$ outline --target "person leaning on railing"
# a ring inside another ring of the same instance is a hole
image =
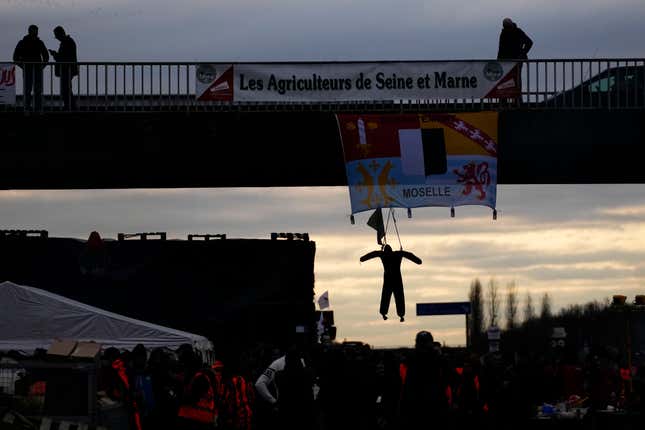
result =
[[[521,59],[528,59],[527,55],[533,45],[532,39],[509,18],[503,18],[503,28],[500,35],[498,51],[498,59],[514,60]]]
[[[43,70],[46,64],[49,60],[49,55],[44,43],[38,36],[38,28],[35,24],[28,27],[28,34],[18,42],[13,54],[13,60],[23,69],[24,101],[25,110],[31,110],[32,94],[33,89],[34,107],[36,111],[40,111],[42,104],[43,76]]]
[[[507,17],[503,19],[503,27],[500,34],[497,60],[524,60],[529,59],[527,55],[533,45],[533,41],[512,19]],[[522,89],[521,79],[522,61],[517,66],[516,76],[517,86]]]
[[[72,91],[72,81],[73,77],[78,75],[79,71],[77,61],[77,54],[76,43],[70,36],[66,34],[64,30],[61,26],[57,26],[54,30],[54,35],[56,39],[60,41],[59,51],[49,50],[57,63],[66,63],[55,65],[55,75],[60,78],[60,93],[64,106],[64,110],[76,110],[76,103]]]

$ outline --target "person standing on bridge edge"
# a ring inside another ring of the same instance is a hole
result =
[[[34,103],[34,107],[37,112],[41,109],[42,100],[43,78],[43,70],[46,64],[33,64],[36,63],[47,63],[49,60],[49,55],[44,43],[38,36],[38,28],[35,24],[28,27],[28,34],[18,42],[13,54],[13,61],[17,63],[23,70],[23,88],[24,106],[25,110],[31,110],[32,90],[33,88]]]
[[[72,83],[73,77],[78,75],[77,54],[76,43],[70,36],[66,34],[64,30],[61,26],[57,26],[54,30],[54,35],[56,39],[60,41],[59,51],[49,50],[57,63],[64,63],[55,65],[55,75],[60,78],[60,93],[64,106],[64,110],[76,110],[76,103],[72,91]]]
[[[527,55],[533,45],[532,39],[521,29],[517,25],[511,18],[507,17],[503,19],[503,27],[500,35],[497,60],[524,60],[529,59]],[[520,62],[517,66],[517,72],[516,79],[520,92],[522,87],[521,78],[521,73],[524,62]],[[517,101],[521,101],[520,97]]]
[[[512,19],[507,17],[503,19],[503,28],[500,35],[498,53],[497,59],[502,60],[509,60],[528,59],[527,55],[533,45],[533,41],[526,34],[523,30],[518,27],[516,23],[512,21]]]

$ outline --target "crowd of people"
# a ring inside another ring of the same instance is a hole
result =
[[[414,349],[377,350],[359,342],[295,344],[283,351],[273,347],[262,346],[233,360],[219,359],[208,366],[188,344],[174,352],[161,349],[148,351],[140,345],[129,353],[110,348],[104,352],[99,377],[99,389],[103,395],[122,403],[127,410],[131,429],[175,428],[180,429],[359,429],[414,429],[451,424],[504,428],[522,423],[543,414],[547,405],[553,408],[584,410],[588,417],[596,410],[626,410],[643,414],[643,363],[625,372],[615,350],[603,346],[583,351],[569,351],[563,339],[553,338],[541,354],[525,351],[500,351],[499,342],[491,342],[489,351],[481,355],[464,348],[442,348],[429,331],[421,331],[416,336]]]
[[[476,353],[477,348],[446,348],[437,343],[429,331],[421,331],[416,335],[414,348],[375,349],[361,342],[334,343],[323,337],[323,342],[313,342],[307,337],[297,337],[289,348],[281,349],[267,344],[233,353],[222,347],[216,349],[214,358],[207,359],[188,344],[174,351],[160,348],[150,350],[139,344],[132,351],[107,348],[101,353],[97,376],[99,422],[108,427],[144,430],[160,428],[245,430],[282,429],[310,429],[405,430],[447,425],[474,426],[481,428],[511,428],[539,419],[554,417],[558,411],[583,423],[599,411],[620,411],[642,418],[645,407],[645,361],[637,354],[629,368],[617,349],[606,345],[572,348],[567,344],[563,329],[557,328],[550,339],[545,339],[543,348],[501,349],[499,336],[489,337],[486,353]],[[41,369],[40,374],[24,375],[16,384],[15,394],[25,396],[48,396]],[[27,359],[52,360],[45,351]],[[116,418],[109,413],[116,408],[121,411]]]

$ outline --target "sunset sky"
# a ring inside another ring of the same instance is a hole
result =
[[[266,238],[275,231],[308,232],[317,245],[316,294],[329,291],[341,339],[360,340],[379,346],[411,345],[415,333],[422,328],[431,330],[437,339],[452,344],[464,344],[464,317],[414,317],[415,302],[463,301],[474,277],[485,283],[493,276],[502,289],[514,280],[523,302],[528,290],[537,303],[544,292],[550,293],[555,308],[623,293],[631,299],[637,294],[645,294],[645,189],[644,185],[500,186],[498,192],[499,219],[493,222],[490,209],[478,207],[457,208],[454,219],[445,208],[416,209],[408,220],[404,210],[396,210],[403,247],[423,259],[423,265],[403,264],[408,317],[400,324],[392,308],[390,321],[382,321],[378,312],[382,274],[379,260],[359,263],[359,256],[376,248],[374,231],[365,225],[369,213],[358,214],[355,225],[349,224],[349,198],[347,188],[208,189],[63,191],[0,191],[0,228],[43,228],[53,236],[86,238],[93,229],[107,237],[115,237],[118,232],[167,231],[172,238],[185,238],[188,233],[225,233],[232,238]],[[51,29],[61,24],[78,43],[79,61],[176,61],[409,60],[483,59],[495,57],[502,17],[511,16],[536,42],[529,58],[645,58],[645,2],[641,0],[543,0],[496,0],[468,3],[468,7],[456,7],[454,1],[442,0],[331,0],[324,2],[285,0],[186,0],[181,2],[164,0],[0,0],[0,62],[10,61],[15,45],[31,24],[37,24],[48,48],[57,48]],[[398,248],[397,236],[391,230],[388,241]]]
[[[188,233],[225,233],[232,238],[269,238],[270,232],[308,232],[317,245],[315,269],[317,295],[329,290],[331,306],[335,313],[339,339],[361,340],[377,346],[409,345],[418,329],[430,329],[439,340],[452,344],[464,344],[464,317],[415,317],[415,302],[465,301],[471,280],[478,278],[485,284],[494,276],[502,293],[509,282],[515,281],[523,303],[528,291],[537,303],[542,294],[549,292],[556,309],[567,304],[605,298],[617,293],[625,294],[631,299],[637,294],[645,294],[645,192],[643,185],[551,186],[500,186],[498,192],[499,218],[493,222],[490,209],[481,207],[459,207],[452,219],[447,208],[423,208],[414,210],[412,219],[408,219],[404,210],[396,210],[402,246],[424,260],[421,267],[407,261],[402,265],[407,305],[406,323],[399,323],[392,305],[389,320],[383,321],[378,312],[383,269],[378,259],[359,264],[359,256],[377,248],[374,230],[365,225],[369,213],[357,214],[355,226],[350,224],[348,190],[340,187],[325,188],[215,189],[58,191],[0,191],[0,216],[3,228],[43,228],[55,236],[86,238],[92,230],[97,230],[105,237],[115,238],[118,232],[167,231],[171,238],[185,238]],[[391,227],[387,239],[396,250],[399,243]]]

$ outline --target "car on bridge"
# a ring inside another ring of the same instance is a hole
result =
[[[574,87],[559,93],[541,103],[542,105],[552,107],[593,108],[600,107],[623,108],[645,108],[645,66],[624,66],[608,68]]]

